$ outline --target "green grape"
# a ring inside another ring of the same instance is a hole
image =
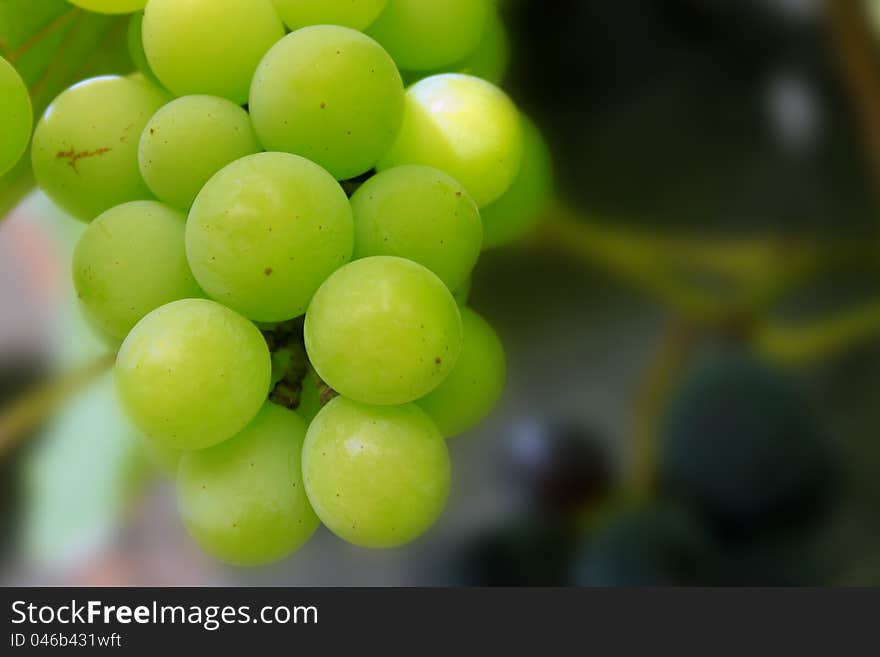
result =
[[[367,32],[386,48],[402,70],[428,70],[442,67],[462,59],[477,48],[492,9],[492,0],[446,0],[442,2],[427,2],[423,0],[388,0],[386,8]]]
[[[302,455],[303,476],[308,497],[319,518],[332,531],[345,540],[363,547],[394,547],[411,541],[428,529],[443,511],[450,487],[450,460],[445,442],[431,419],[414,404],[380,407],[370,406],[338,396],[324,407],[309,427]]]
[[[262,150],[254,132],[247,112],[230,100],[214,96],[196,95],[179,98],[161,108],[147,124],[140,139],[138,154],[141,173],[150,190],[160,199],[182,209],[189,209],[204,184],[219,170],[235,160]]]
[[[153,83],[161,86],[161,84],[150,67],[143,46],[142,31],[142,27],[144,15],[142,11],[132,14],[130,19],[128,28],[127,41],[129,55],[138,70],[142,74]]]
[[[344,27],[324,25],[304,28],[290,34],[273,47],[259,65],[251,87],[249,109],[259,138],[267,149],[294,153],[308,158],[324,167],[340,180],[351,178],[368,171],[392,144],[402,121],[404,100],[402,80],[391,58],[375,41],[359,32]]]
[[[452,369],[461,349],[462,331],[459,310],[450,292],[439,278],[421,265],[398,257],[376,256],[355,261],[336,271],[318,290],[307,312],[304,329],[305,345],[311,362],[320,377],[332,388],[343,395],[365,403],[394,405],[415,401],[439,385]]]
[[[208,449],[185,453],[181,459],[178,474],[178,506],[184,524],[191,535],[203,549],[221,561],[242,566],[262,565],[284,558],[299,548],[312,536],[318,525],[318,520],[307,499],[302,480],[301,455],[307,425],[297,414],[267,402],[247,427],[231,439]]]
[[[393,168],[378,174],[362,185],[351,199],[355,220],[355,258],[379,255],[395,255],[418,262],[437,274],[452,291],[465,282],[478,259],[482,241],[482,226],[479,209],[461,185],[445,173],[429,167],[410,165]]]
[[[407,90],[403,124],[394,145],[379,162],[379,170],[405,164],[424,164],[446,172],[462,184],[481,208],[496,200],[509,188],[520,167],[522,144],[520,121],[517,109],[505,93],[493,85],[476,77],[457,74],[445,74],[426,78]]]
[[[73,279],[77,294],[89,319],[105,334],[121,341],[141,318],[158,307],[175,300],[203,296],[187,265],[184,243],[185,215],[156,201],[134,201],[110,209],[95,219],[80,237],[73,256]]]
[[[0,96],[3,100],[0,106],[0,175],[4,174],[16,164],[24,153],[30,140],[33,123],[33,112],[29,92],[27,87],[15,68],[4,58],[0,56]]]
[[[453,291],[453,296],[460,307],[466,305],[470,297],[472,285],[472,280],[469,276],[460,286]]]
[[[128,415],[142,432],[166,447],[177,449],[202,449],[226,440],[242,429],[257,413],[267,396],[271,372],[270,355],[263,336],[253,324],[220,304],[204,299],[189,299],[172,302],[151,312],[135,326],[122,345],[117,357],[115,373],[118,396]]]
[[[448,438],[473,427],[488,415],[498,401],[504,386],[506,368],[503,347],[497,335],[489,324],[473,310],[464,307],[461,311],[463,327],[463,342],[460,356],[448,377],[428,395],[418,401],[418,405],[433,419],[442,433]]]
[[[143,26],[143,44],[150,66],[163,85],[177,95],[205,94],[221,96],[240,104],[246,103],[251,79],[262,57],[285,33],[271,0],[150,0],[146,8]]]
[[[520,170],[507,192],[500,198],[482,210],[482,216],[484,231],[484,248],[500,246],[524,237],[539,222],[551,199],[553,191],[553,170],[552,160],[548,147],[534,123],[523,116],[523,155]]]
[[[477,49],[463,59],[445,67],[431,71],[406,71],[402,73],[405,82],[408,86],[426,77],[446,72],[452,72],[470,75],[484,79],[493,84],[498,85],[502,82],[508,69],[510,49],[507,31],[496,11],[492,12]]]
[[[292,31],[306,26],[331,24],[362,30],[374,22],[385,7],[386,0],[274,0],[277,11],[283,21]]]
[[[285,153],[260,153],[237,160],[217,173],[203,188],[192,207],[186,229],[187,256],[197,281],[209,295],[257,322],[274,322],[290,319],[303,314],[316,290],[331,273],[350,259],[353,247],[353,223],[351,207],[340,185],[323,168],[301,157]]]
[[[90,11],[95,12],[109,14],[121,14],[133,12],[143,9],[148,0],[68,0],[72,4]]]
[[[72,86],[54,100],[38,123],[34,133],[32,152],[33,169],[39,186],[62,209],[80,219],[89,221],[110,208],[125,202],[153,198],[138,169],[137,157],[138,141],[143,128],[151,116],[170,99],[167,93],[148,81],[114,76],[106,76],[90,79]]]

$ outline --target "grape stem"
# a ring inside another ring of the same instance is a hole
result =
[[[0,413],[0,457],[4,456],[25,436],[48,417],[65,402],[74,396],[114,364],[116,353],[109,353],[97,359],[33,389]]]

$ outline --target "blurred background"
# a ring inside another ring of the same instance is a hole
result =
[[[72,248],[83,228],[34,191],[19,202],[10,181],[0,185],[0,343],[0,583],[8,585],[813,585],[880,585],[880,242],[880,23],[873,22],[874,3],[855,0],[509,0],[502,5],[510,46],[504,86],[539,126],[553,152],[557,197],[534,232],[519,244],[485,252],[475,273],[470,303],[496,327],[508,351],[508,384],[498,409],[482,426],[450,442],[454,482],[447,510],[433,530],[406,548],[377,552],[351,547],[322,529],[302,550],[282,563],[259,569],[231,569],[202,556],[177,519],[172,481],[120,415],[100,359],[108,349],[93,337],[77,309],[69,273]],[[51,82],[59,92],[67,75],[128,70],[124,29],[109,18],[98,27],[102,51]]]

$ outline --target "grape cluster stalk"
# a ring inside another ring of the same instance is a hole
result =
[[[551,161],[538,129],[499,87],[507,61],[507,43],[495,0],[456,0],[437,4],[411,0],[78,0],[73,3],[93,12],[130,14],[129,49],[138,72],[82,80],[57,96],[33,128],[31,161],[39,187],[60,209],[88,224],[74,251],[72,276],[82,310],[95,331],[118,350],[114,372],[119,403],[153,450],[175,459],[179,512],[191,536],[207,553],[224,562],[248,566],[274,562],[295,552],[322,523],[345,541],[370,548],[400,546],[423,534],[442,514],[453,478],[446,439],[472,429],[490,413],[503,391],[506,365],[502,342],[487,321],[466,305],[473,271],[484,249],[513,242],[532,230],[551,198]],[[12,100],[1,109],[0,172],[16,164],[32,135],[30,97],[16,70],[0,59],[0,94]]]

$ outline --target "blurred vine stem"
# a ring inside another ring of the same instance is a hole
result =
[[[0,413],[0,458],[5,457],[19,440],[44,421],[60,406],[83,389],[113,365],[116,356],[113,352],[102,356],[86,364],[33,389]]]

